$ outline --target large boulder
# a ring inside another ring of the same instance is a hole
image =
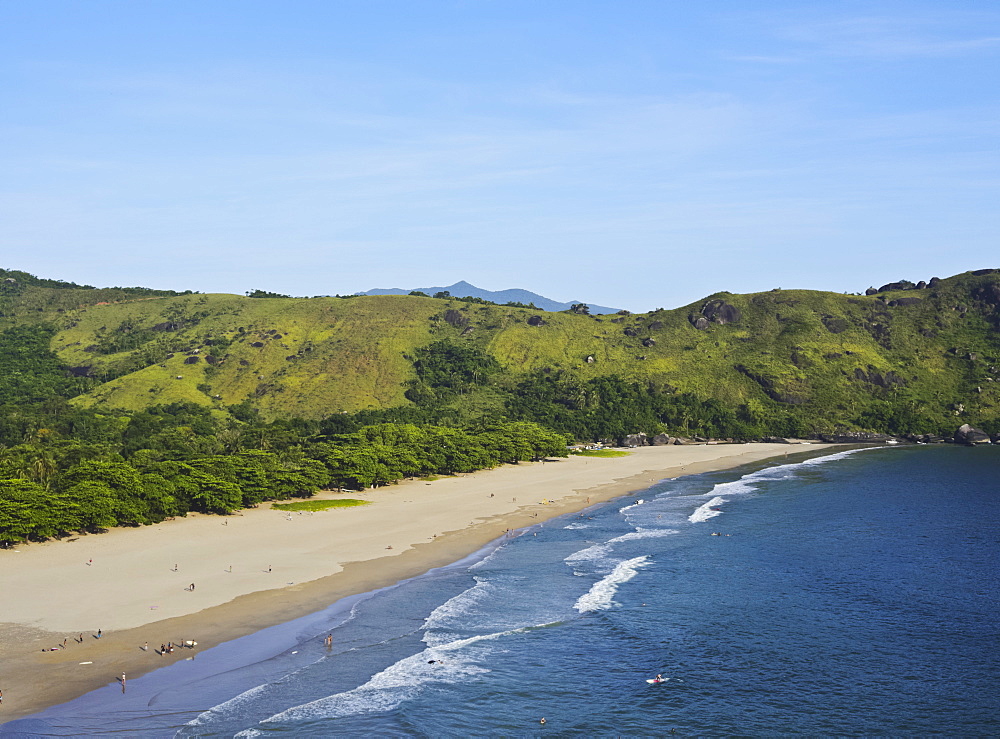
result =
[[[904,290],[915,289],[915,284],[907,280],[901,280],[901,281],[885,284],[878,289],[878,292],[882,292]]]
[[[698,330],[706,330],[710,327],[710,322],[705,316],[693,314],[688,318],[694,328]]]
[[[672,444],[673,438],[666,434],[661,433],[653,436],[650,442],[652,446],[668,445]]]
[[[741,318],[741,313],[739,309],[734,306],[729,304],[722,300],[717,300],[708,301],[703,307],[701,313],[710,321],[723,325],[731,323],[737,323]]]
[[[640,433],[636,434],[629,434],[620,441],[619,446],[626,447],[636,447],[648,445],[647,435],[644,433]]]
[[[954,438],[956,443],[960,443],[972,446],[979,444],[987,444],[991,443],[990,435],[983,431],[975,428],[968,424],[963,424],[956,432]]]

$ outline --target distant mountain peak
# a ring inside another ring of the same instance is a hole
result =
[[[479,298],[500,304],[515,302],[526,304],[533,304],[540,310],[555,312],[566,310],[577,304],[584,302],[589,306],[591,314],[604,314],[617,313],[620,309],[597,305],[584,301],[560,302],[523,289],[518,288],[496,291],[483,289],[463,280],[448,286],[422,287],[407,289],[395,288],[370,290],[357,294],[362,295],[404,295],[416,291],[432,295],[441,292],[447,292],[454,297],[472,297]]]

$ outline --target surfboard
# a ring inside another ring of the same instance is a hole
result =
[[[669,678],[658,680],[654,678],[655,679],[647,679],[646,682],[650,684],[659,684],[667,682]]]

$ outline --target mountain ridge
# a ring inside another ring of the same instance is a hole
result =
[[[449,286],[415,288],[408,290],[397,288],[377,288],[357,294],[366,296],[379,295],[407,295],[413,292],[421,292],[431,295],[441,292],[449,292],[452,297],[474,297],[501,304],[510,302],[535,305],[538,309],[555,312],[571,309],[575,305],[586,302],[580,301],[560,302],[524,289],[515,288],[497,291],[492,291],[480,288],[465,281],[460,281]],[[591,314],[600,315],[618,313],[620,309],[586,303]]]

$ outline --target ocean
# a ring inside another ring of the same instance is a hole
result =
[[[271,736],[620,736],[679,735],[1000,736],[1000,447],[912,446],[803,454],[763,465],[660,481],[642,492],[523,530],[460,562],[394,586],[331,605],[327,610],[226,644],[130,682],[125,696],[116,684],[35,716],[0,727],[0,736],[266,737]]]

